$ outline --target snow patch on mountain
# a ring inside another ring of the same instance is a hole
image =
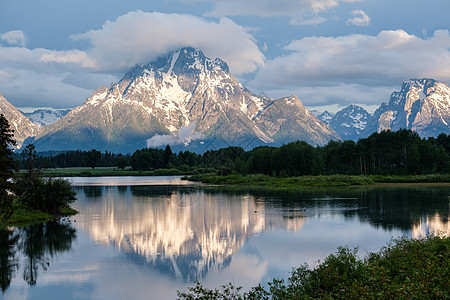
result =
[[[369,120],[370,120],[371,116],[366,110],[359,106],[354,105],[350,105],[335,114],[329,122],[330,127],[334,129],[338,133],[342,139],[349,140],[358,140],[366,127]]]
[[[66,115],[70,110],[71,109],[57,109],[47,108],[45,109],[38,109],[31,113],[24,113],[24,115],[30,119],[33,123],[41,125],[47,125],[55,123],[57,121]]]
[[[324,112],[319,114],[317,117],[323,122],[328,125],[330,124],[330,122],[334,116],[335,115],[331,113],[326,110]]]

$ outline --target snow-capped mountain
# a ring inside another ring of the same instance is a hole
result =
[[[329,122],[328,125],[337,132],[342,139],[347,140],[353,140],[357,141],[361,136],[365,129],[368,122],[372,117],[366,110],[359,106],[355,105],[349,105],[349,106],[337,112],[332,118]]]
[[[450,88],[446,83],[436,81],[432,79],[412,79],[407,82],[404,82],[400,91],[392,92],[389,103],[384,103],[375,111],[373,119],[369,123],[366,129],[366,135],[376,131],[389,130],[398,130],[402,128],[413,130],[423,137],[436,136],[442,133],[450,134]]]
[[[8,121],[10,126],[14,131],[14,136],[17,144],[16,147],[20,149],[24,141],[27,137],[34,136],[41,130],[41,126],[37,125],[33,123],[27,118],[16,108],[10,103],[0,94],[0,114],[3,114]]]
[[[47,125],[55,123],[57,121],[66,115],[70,110],[71,109],[49,109],[45,108],[47,109],[38,109],[31,113],[22,113],[27,117],[34,123],[41,125]]]
[[[166,55],[148,64],[135,66],[116,84],[106,87],[101,87],[80,106],[75,108],[60,120],[48,126],[33,142],[39,150],[72,149],[107,149],[111,151],[130,151],[147,146],[162,146],[175,141],[181,144],[200,147],[199,151],[231,145],[239,145],[248,148],[265,144],[278,144],[286,141],[289,132],[296,132],[295,137],[316,144],[323,144],[332,139],[338,139],[338,135],[306,110],[296,97],[292,97],[275,100],[265,97],[259,97],[250,92],[229,73],[228,65],[220,59],[208,59],[200,50],[185,48]]]
[[[334,114],[329,112],[326,109],[324,112],[318,115],[318,118],[323,122],[328,125],[329,125],[329,124],[331,120],[334,116]]]

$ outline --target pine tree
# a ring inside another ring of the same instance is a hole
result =
[[[0,116],[0,217],[5,219],[9,217],[12,213],[12,196],[8,192],[11,188],[11,184],[10,179],[13,175],[15,170],[17,169],[16,163],[12,156],[12,147],[16,145],[16,142],[14,138],[14,130],[11,129],[7,120],[2,113]]]
[[[167,145],[164,152],[164,167],[167,168],[170,161],[170,159],[172,155],[173,154],[171,149],[169,145]]]

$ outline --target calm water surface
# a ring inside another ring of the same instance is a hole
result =
[[[223,190],[186,182],[172,177],[130,177],[70,178],[79,197],[73,206],[81,212],[68,220],[0,231],[0,274],[2,289],[0,296],[6,299],[175,299],[177,290],[185,291],[195,280],[199,280],[209,287],[217,287],[231,281],[247,289],[261,282],[265,283],[275,277],[287,277],[292,267],[306,263],[313,265],[335,251],[338,246],[359,247],[362,257],[369,251],[377,251],[393,237],[422,235],[431,232],[449,232],[450,186],[433,187],[361,188],[279,193],[245,190]]]

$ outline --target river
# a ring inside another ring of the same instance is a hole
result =
[[[80,211],[78,215],[55,222],[0,231],[2,294],[3,299],[175,299],[177,290],[184,291],[197,279],[210,288],[232,282],[246,290],[260,282],[266,283],[275,277],[286,278],[293,267],[306,263],[312,266],[336,250],[338,246],[359,247],[359,254],[363,257],[369,252],[377,251],[393,238],[401,236],[416,237],[434,232],[449,233],[450,186],[385,187],[381,188],[365,187],[326,189],[301,192],[272,192],[264,190],[230,189],[211,187],[182,180],[175,176],[161,177],[116,177],[70,178],[78,199],[73,206]]]

